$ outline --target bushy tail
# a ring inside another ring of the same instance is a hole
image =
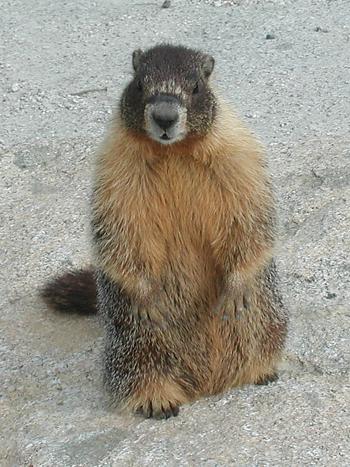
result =
[[[93,268],[88,268],[74,271],[69,271],[58,277],[48,282],[40,291],[40,295],[47,305],[55,310],[66,313],[89,314],[96,313],[96,285]]]

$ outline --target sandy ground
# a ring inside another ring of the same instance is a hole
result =
[[[0,466],[229,466],[350,466],[349,418],[350,254],[350,0],[172,1],[169,9],[161,9],[162,1],[70,0],[59,2],[40,0],[2,0],[0,22],[0,59],[1,119],[0,142],[1,176],[0,415]],[[266,387],[247,387],[184,407],[178,418],[163,422],[118,415],[108,406],[108,400],[101,387],[101,331],[96,319],[61,316],[49,312],[37,297],[37,288],[51,275],[72,265],[82,265],[90,260],[87,219],[90,176],[94,155],[118,95],[131,74],[130,55],[133,48],[150,45],[163,40],[200,47],[217,57],[216,77],[219,88],[233,103],[242,117],[265,143],[279,201],[281,231],[278,258],[284,296],[291,313],[290,335],[279,382]]]

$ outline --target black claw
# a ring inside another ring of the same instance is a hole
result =
[[[271,375],[266,377],[261,378],[256,384],[257,385],[267,385],[271,383],[276,382],[279,378],[278,374],[276,373],[275,373]]]
[[[168,419],[172,417],[176,417],[178,415],[179,411],[179,407],[177,406],[173,406],[170,404],[169,408],[165,408],[163,407],[153,415],[154,417],[155,418],[159,420],[164,419]]]
[[[173,414],[171,410],[172,409],[168,409],[164,412],[165,414],[165,419],[167,419],[173,416]]]
[[[153,410],[152,403],[153,402],[149,401],[146,406],[146,409],[144,413],[145,413],[146,418],[152,418],[153,414]]]
[[[173,416],[177,416],[174,413],[174,409],[170,404],[169,408],[165,409],[165,410],[163,409],[165,414],[165,418],[167,419]]]
[[[143,405],[137,408],[135,412],[136,412],[136,414],[140,415],[146,418],[152,418],[153,414],[152,406],[152,402],[148,401]]]
[[[248,298],[244,295],[243,296],[243,307],[246,311],[249,307],[249,302]]]
[[[141,406],[137,408],[135,412],[136,414],[141,416],[144,417],[146,416],[144,407],[142,406]]]
[[[171,405],[172,416],[173,415],[175,418],[179,413],[179,407],[177,406],[173,406]]]
[[[160,409],[160,410],[155,412],[153,415],[154,418],[158,420],[161,420],[167,418],[166,415],[166,413],[162,410],[164,409]]]
[[[169,405],[169,408],[164,409],[166,408],[163,407],[159,410],[153,410],[153,406],[151,401],[147,401],[144,405],[139,407],[136,411],[137,414],[141,415],[146,418],[154,418],[158,420],[167,419],[171,417],[175,417],[178,415],[179,411],[179,407],[177,406]]]

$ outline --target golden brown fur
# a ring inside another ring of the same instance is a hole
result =
[[[261,146],[212,89],[209,80],[215,60],[206,54],[181,47],[162,45],[133,55],[134,77],[123,92],[116,120],[111,127],[97,159],[92,206],[92,221],[95,251],[95,278],[89,273],[70,273],[49,284],[43,294],[47,302],[61,309],[96,309],[103,319],[105,330],[105,379],[118,405],[149,416],[167,418],[178,413],[178,406],[203,396],[219,393],[238,385],[253,383],[260,384],[274,379],[286,335],[287,319],[277,288],[273,251],[275,235],[274,202]],[[88,297],[82,295],[82,283],[88,285]]]
[[[141,278],[135,268],[136,263],[142,265],[150,276],[159,281],[169,259],[169,251],[173,257],[173,267],[179,270],[181,276],[192,274],[188,279],[201,296],[200,287],[211,288],[212,284],[205,283],[194,266],[198,248],[208,252],[216,264],[204,266],[211,269],[220,268],[222,273],[233,264],[235,271],[247,280],[271,259],[272,249],[271,223],[264,226],[269,220],[272,201],[260,147],[256,141],[225,107],[209,136],[170,146],[162,146],[146,137],[132,134],[119,125],[111,130],[111,136],[102,150],[102,154],[98,162],[96,180],[97,187],[94,207],[95,215],[102,220],[104,232],[109,236],[108,245],[98,260],[100,267],[132,294],[137,293]],[[117,230],[118,234],[113,243],[113,235]],[[205,261],[211,260],[207,255]]]
[[[156,300],[148,310],[148,317],[155,322],[164,321],[165,326],[154,331],[165,347],[182,356],[183,365],[197,382],[188,388],[179,373],[163,379],[152,373],[141,376],[137,389],[127,403],[135,409],[151,401],[155,406],[163,399],[175,405],[206,395],[221,392],[233,386],[256,382],[274,374],[279,355],[273,345],[269,355],[269,345],[262,346],[261,341],[265,332],[273,335],[278,346],[283,325],[275,329],[259,307],[263,300],[255,286],[258,277],[271,260],[273,249],[273,201],[260,146],[224,104],[220,104],[217,122],[206,137],[197,137],[169,146],[164,146],[124,128],[121,121],[112,129],[97,163],[94,215],[99,221],[98,229],[105,236],[97,258],[99,268],[131,297],[139,297],[153,291],[152,284],[162,284],[167,293],[155,289]],[[221,313],[214,313],[226,275],[232,271],[250,293],[250,308],[244,317],[235,319],[234,313],[225,320]],[[183,322],[194,334],[186,336],[178,324]],[[172,306],[168,296],[177,296],[177,306]]]

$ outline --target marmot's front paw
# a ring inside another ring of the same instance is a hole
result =
[[[220,297],[217,305],[214,310],[214,313],[222,316],[222,319],[229,319],[232,315],[235,319],[239,319],[243,313],[249,309],[250,305],[250,291],[246,287],[230,286],[225,289],[222,293]]]
[[[249,310],[250,304],[250,293],[248,289],[247,289],[237,291],[236,292],[232,298],[233,299],[234,311],[235,316],[238,320],[240,318],[241,314],[248,310]]]
[[[142,304],[134,303],[131,308],[131,312],[136,322],[147,326],[154,327],[165,328],[166,324],[164,317],[154,308],[153,308],[151,304],[144,305]]]
[[[157,298],[159,294],[160,285],[153,281],[146,279],[141,279],[138,284],[135,295],[132,299],[131,313],[137,322],[154,327],[165,327],[165,320],[163,314],[161,313],[156,305]]]
[[[147,418],[163,419],[167,419],[171,417],[176,417],[179,412],[179,407],[175,404],[168,401],[164,401],[161,403],[150,400],[146,400],[141,406],[137,408],[136,413],[140,414]]]

